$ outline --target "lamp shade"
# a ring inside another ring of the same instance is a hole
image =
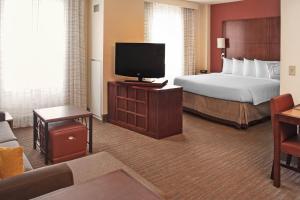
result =
[[[217,38],[217,48],[223,49],[226,48],[225,43],[225,38]]]

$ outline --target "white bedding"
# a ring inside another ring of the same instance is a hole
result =
[[[265,102],[269,101],[273,97],[279,95],[280,85],[279,80],[250,77],[219,73],[211,73],[213,74],[208,74],[177,77],[174,81],[174,84],[177,85],[182,86],[184,91],[190,92],[204,96],[221,99],[242,102],[251,103],[254,105],[258,105]]]

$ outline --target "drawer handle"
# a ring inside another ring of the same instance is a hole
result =
[[[75,140],[75,137],[71,136],[70,137],[69,135],[68,140]]]

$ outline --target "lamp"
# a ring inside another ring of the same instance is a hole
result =
[[[226,39],[224,38],[217,38],[217,47],[218,49],[222,49],[222,51],[221,58],[225,57],[225,53],[224,50],[226,47]]]

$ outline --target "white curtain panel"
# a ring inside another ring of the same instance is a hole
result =
[[[85,12],[86,0],[65,0],[66,4],[67,24],[67,31],[68,29],[67,38],[67,50],[66,54],[67,70],[67,94],[66,92],[67,102],[70,104],[85,108],[87,107],[87,59],[86,34],[86,25]]]
[[[83,57],[81,57],[81,50],[76,50],[76,48],[85,48],[80,41],[82,38],[73,36],[79,34],[74,26],[80,26],[81,20],[74,20],[74,23],[70,23],[74,15],[75,9],[69,10],[70,2],[65,0],[0,0],[0,96],[0,109],[11,113],[14,118],[14,125],[17,127],[24,127],[32,124],[32,109],[64,105],[72,103],[80,105],[85,103],[79,99],[79,103],[72,98],[77,98],[78,94],[83,95],[86,93],[81,91],[72,96],[71,94],[74,90],[80,81],[84,81],[83,86],[85,83],[85,78],[79,78],[83,75],[85,77],[85,73],[82,69],[85,62]],[[75,45],[70,45],[74,41]],[[71,66],[77,69],[73,70]],[[80,27],[79,30],[84,29]]]
[[[195,59],[196,51],[196,11],[192,9],[184,8],[179,7],[165,4],[149,2],[145,2],[145,41],[149,42],[160,43],[166,43],[166,74],[165,78],[172,84],[175,77],[183,75],[188,75],[195,74],[196,68],[196,57]]]
[[[196,10],[187,8],[183,8],[184,20],[184,74],[187,75],[194,75],[196,72],[196,31],[197,27],[196,18]]]
[[[165,71],[165,78],[172,84],[175,77],[180,76],[184,74],[184,29],[183,10],[179,7],[165,4],[145,2],[145,38],[147,42],[158,43],[165,43],[166,47],[166,55],[165,62],[166,66]]]

